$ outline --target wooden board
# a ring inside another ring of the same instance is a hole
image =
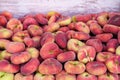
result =
[[[8,11],[12,12],[15,16],[19,16],[29,13],[35,13],[39,12],[41,13],[45,13],[49,11],[57,11],[66,15],[71,15],[81,13],[95,13],[103,11],[120,11],[120,0],[0,0],[0,11],[8,10]]]

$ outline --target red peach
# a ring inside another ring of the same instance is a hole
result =
[[[0,49],[5,49],[6,44],[7,44],[11,41],[4,39],[0,39]]]
[[[60,52],[60,50],[57,44],[52,42],[50,43],[48,43],[44,44],[40,50],[40,56],[44,59],[51,58],[55,58]]]
[[[55,38],[55,42],[62,48],[66,48],[67,46],[67,38],[65,33],[60,31],[56,33]]]
[[[76,80],[76,76],[74,74],[70,74],[64,71],[62,71],[56,75],[56,80]]]
[[[113,36],[113,34],[111,33],[101,33],[103,34],[98,34],[94,37],[102,41],[103,42],[108,42]]]
[[[97,80],[97,76],[90,74],[86,72],[83,73],[78,75],[77,76],[77,80]]]
[[[36,36],[32,37],[32,38],[34,42],[34,47],[36,48],[40,48],[40,44],[41,36]]]
[[[29,29],[27,29],[31,36],[40,36],[43,32],[42,28],[40,26],[36,25],[29,25],[28,28]]]
[[[48,23],[49,24],[56,22],[58,18],[58,16],[54,15],[53,15],[49,18]]]
[[[92,61],[95,59],[96,51],[94,47],[90,46],[84,46],[80,48],[79,49],[77,55],[79,61],[85,63]]]
[[[29,75],[25,76],[20,73],[17,73],[16,75],[15,73],[14,80],[33,80],[33,75]]]
[[[70,39],[71,39],[73,35],[75,32],[76,31],[70,30],[66,32],[67,38]]]
[[[69,24],[68,27],[70,30],[75,30],[75,24],[77,24],[73,22]]]
[[[69,31],[69,28],[65,26],[66,27],[60,27],[58,31],[66,32]]]
[[[96,52],[101,52],[103,48],[102,42],[98,39],[89,39],[88,41],[87,39],[86,45],[93,46],[96,50]]]
[[[117,35],[118,42],[120,43],[120,30]]]
[[[21,74],[25,75],[29,75],[36,71],[37,70],[40,63],[38,59],[36,58],[31,58],[33,59],[29,60],[29,62],[25,63],[27,64],[22,65],[20,70]]]
[[[107,70],[107,69],[104,63],[97,61],[92,61],[94,62],[90,62],[86,64],[86,70],[91,74],[96,75],[100,75],[104,74]]]
[[[10,58],[12,63],[15,64],[21,64],[27,62],[31,57],[31,55],[26,51],[24,52],[13,54],[12,54],[11,58]]]
[[[75,60],[76,56],[75,52],[71,51],[67,51],[67,52],[60,53],[57,57],[57,60],[61,62],[65,62],[71,60]]]
[[[62,71],[62,64],[57,60],[53,58],[47,58],[49,59],[45,59],[39,66],[39,69],[38,69],[40,73],[45,74],[56,74]]]
[[[7,24],[7,28],[13,31],[13,32],[22,31],[23,30],[23,26],[21,22],[19,22],[21,21],[15,18],[13,18],[9,20]]]
[[[12,13],[11,13],[7,11],[3,11],[2,13],[1,11],[1,15],[7,17],[5,18],[9,21],[13,16]]]
[[[34,47],[34,40],[31,38],[26,37],[25,39],[24,37],[24,43],[25,43],[27,47]]]
[[[24,43],[18,42],[10,42],[8,43],[7,43],[5,48],[8,52],[12,53],[16,53],[21,52],[25,50],[25,46]]]
[[[89,26],[94,23],[97,23],[97,21],[93,19],[93,20],[86,21],[88,22],[86,24]]]
[[[78,61],[67,61],[64,65],[65,70],[67,73],[74,74],[80,74],[84,72],[86,68],[84,64]]]
[[[4,16],[0,16],[0,26],[1,26],[5,27],[7,23],[7,20]]]
[[[120,20],[120,15],[115,15],[109,19],[108,24],[117,25],[115,26],[120,26],[120,22],[119,24]]]

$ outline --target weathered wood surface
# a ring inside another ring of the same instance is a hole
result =
[[[95,13],[103,11],[120,11],[120,0],[0,0],[0,11],[8,10],[8,11],[12,12],[15,16],[19,16],[29,13],[36,13],[38,12],[45,13],[49,11],[54,11],[52,10],[60,12],[66,15],[71,15],[79,13]]]

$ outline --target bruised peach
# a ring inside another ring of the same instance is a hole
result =
[[[104,63],[97,61],[92,61],[94,62],[90,62],[86,64],[86,70],[91,74],[96,75],[100,75],[104,74],[107,70],[107,69]]]
[[[38,22],[32,17],[27,17],[29,18],[25,18],[23,22],[23,26],[24,30],[28,28],[29,25],[38,25]]]
[[[56,74],[56,80],[76,80],[76,78],[75,74],[70,74],[65,71],[61,71],[60,73]]]
[[[4,16],[0,16],[0,26],[1,26],[5,27],[7,23],[7,20]]]
[[[55,40],[58,45],[62,48],[66,48],[67,44],[67,38],[65,33],[63,32],[57,32],[55,36]]]
[[[74,74],[80,74],[84,72],[85,70],[86,69],[84,64],[78,61],[67,61],[64,65],[65,70],[67,73]]]
[[[51,23],[51,24],[44,26],[44,29],[43,27],[44,32],[53,32],[57,31],[60,27],[61,26],[57,23]]]
[[[45,74],[56,74],[62,71],[62,64],[57,60],[53,58],[47,58],[49,59],[45,59],[39,66],[39,69],[38,69],[40,73]]]
[[[16,53],[21,52],[25,50],[25,46],[24,43],[18,42],[9,42],[8,45],[7,43],[5,48],[8,52],[12,53]]]
[[[84,46],[80,48],[79,49],[77,55],[79,61],[85,63],[92,61],[95,59],[96,51],[94,47],[90,46]]]
[[[29,37],[30,37],[30,36],[27,30],[23,30],[25,31],[19,31],[15,33],[12,37],[12,40],[16,42],[23,42],[24,40],[24,38]]]
[[[1,64],[0,69],[0,71],[10,73],[15,73],[19,71],[19,65],[16,65],[12,64],[6,60],[0,60],[0,66]]]
[[[40,42],[41,46],[45,44],[46,43],[50,42],[54,42],[55,38],[54,40],[54,35],[50,32],[46,32],[42,34],[41,37],[41,38]]]
[[[113,34],[109,33],[104,33],[100,34],[97,34],[95,37],[103,42],[108,42],[113,36]]]
[[[23,30],[23,26],[21,22],[19,22],[21,21],[15,18],[13,18],[9,20],[7,24],[7,28],[13,31],[13,32],[22,31]]]
[[[11,38],[11,37],[13,34],[14,33],[10,30],[5,28],[1,28],[0,31],[0,39],[6,39]]]
[[[52,42],[50,43],[48,43],[44,44],[40,50],[40,56],[44,59],[50,58],[54,58],[57,57],[57,56],[60,52],[60,50],[57,44]]]
[[[89,39],[88,41],[87,39],[86,45],[93,46],[96,50],[96,52],[101,52],[103,48],[102,42],[98,39]]]
[[[14,80],[33,80],[33,75],[27,75],[27,76],[20,74],[22,73],[17,73],[16,75],[15,73]]]
[[[13,54],[12,54],[11,58],[11,62],[14,64],[21,64],[27,62],[31,57],[31,55],[26,51],[24,52]]]
[[[40,26],[36,25],[29,25],[28,29],[27,29],[31,36],[40,36],[43,32],[42,28]]]
[[[75,52],[71,51],[67,51],[67,52],[60,53],[57,57],[57,60],[61,62],[65,62],[71,60],[75,60],[76,56]]]
[[[36,71],[37,70],[40,63],[38,59],[37,58],[33,58],[26,63],[22,65],[20,70],[21,74],[25,75],[29,75]]]

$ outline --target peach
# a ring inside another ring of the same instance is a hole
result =
[[[116,55],[120,55],[120,46],[117,46],[115,52]]]
[[[107,59],[111,58],[114,54],[110,52],[99,52],[98,54],[97,52],[96,60],[102,62],[106,62]]]
[[[90,27],[91,24],[96,23],[97,23],[97,21],[93,19],[93,20],[86,21],[88,22],[86,24]]]
[[[5,28],[1,28],[0,31],[0,39],[6,39],[11,38],[11,37],[13,34],[14,33],[10,30]]]
[[[20,70],[21,74],[25,75],[29,75],[33,73],[37,70],[40,63],[38,59],[37,58],[33,58],[31,59],[26,63],[23,65],[22,65]]]
[[[86,68],[84,64],[78,61],[67,61],[64,65],[65,70],[67,73],[74,74],[80,74],[84,72]]]
[[[15,64],[21,64],[27,62],[31,57],[31,55],[26,51],[23,52],[14,54],[12,54],[11,58],[10,58],[12,63]]]
[[[75,23],[75,29],[79,31],[81,31],[85,33],[90,33],[90,30],[88,26],[83,22],[79,22]]]
[[[19,31],[15,33],[12,37],[12,40],[16,42],[23,42],[24,40],[24,38],[29,37],[30,37],[30,36],[27,30],[23,30],[25,31]]]
[[[61,62],[65,62],[71,60],[75,60],[76,56],[75,52],[71,51],[67,51],[62,53],[61,53],[57,56],[57,60]]]
[[[34,80],[55,80],[55,77],[52,75],[40,74],[42,73],[37,72],[34,77]]]
[[[0,16],[0,26],[1,26],[5,27],[7,23],[7,20],[4,16]]]
[[[77,23],[73,22],[69,24],[68,27],[70,30],[75,30],[75,24]]]
[[[42,28],[40,26],[36,25],[29,25],[27,29],[31,36],[40,36],[43,32]]]
[[[11,41],[4,39],[0,39],[0,49],[5,49],[6,44],[7,44]]]
[[[33,47],[28,47],[30,48],[26,48],[26,51],[30,54],[32,58],[38,58],[39,54],[39,50]]]
[[[90,37],[90,35],[86,33],[82,32],[73,32],[72,37],[73,39],[84,40],[88,40]]]
[[[70,30],[69,29],[66,25],[65,27],[60,27],[58,31],[66,32]]]
[[[57,23],[51,23],[51,24],[44,26],[44,29],[43,27],[44,32],[53,32],[57,31],[60,27],[61,26]]]
[[[72,20],[71,21],[71,17],[67,16],[61,16],[57,21],[57,23],[61,26],[65,26],[70,24]]]
[[[23,22],[23,29],[25,30],[29,27],[27,26],[34,25],[38,25],[38,22],[32,17],[25,17],[24,21]]]
[[[0,80],[13,80],[14,78],[14,74],[10,73],[2,72],[0,72]]]
[[[35,18],[39,24],[46,25],[48,22],[48,20],[45,15],[44,15],[40,13],[38,14],[37,15],[36,13]]]
[[[51,11],[47,13],[47,17],[49,18],[54,15],[58,17],[62,15],[61,14],[55,11]]]
[[[32,37],[32,38],[34,42],[34,47],[36,48],[40,48],[40,44],[41,36],[36,36]]]
[[[103,48],[102,42],[98,39],[89,39],[88,41],[87,39],[86,45],[93,46],[96,50],[96,52],[101,52]]]
[[[110,33],[117,34],[120,29],[119,26],[117,26],[109,24],[105,24],[103,27],[103,31],[106,32]]]
[[[45,74],[56,74],[62,71],[62,64],[57,60],[53,58],[47,58],[49,59],[45,59],[39,66],[39,69],[38,69],[40,73]]]
[[[58,31],[55,36],[55,42],[62,48],[66,48],[67,46],[67,38],[65,33],[60,31]]]
[[[5,50],[4,50],[0,52],[0,59],[5,59],[9,60],[12,54],[8,52]]]
[[[40,50],[40,55],[43,59],[52,58],[56,58],[57,56],[60,52],[60,50],[57,44],[52,42],[50,43],[48,43],[44,44]]]
[[[101,33],[103,34],[98,34],[94,37],[102,41],[103,42],[108,42],[113,36],[113,34],[111,33]]]
[[[25,76],[20,73],[17,73],[16,75],[15,73],[14,80],[33,80],[33,75],[29,75]]]
[[[12,64],[6,60],[0,60],[0,66],[1,64],[0,69],[0,71],[10,73],[15,73],[19,71],[19,65],[16,65]]]
[[[78,51],[80,47],[85,46],[85,43],[76,39],[69,39],[67,45],[67,49],[73,51],[77,52]]]
[[[78,21],[86,22],[92,19],[92,15],[90,14],[83,15],[79,14],[72,17],[72,19],[73,22],[80,22]]]
[[[97,20],[100,25],[104,26],[106,23],[107,25],[107,23],[109,19],[109,17],[108,12],[100,12],[102,13],[98,13],[98,15]]]
[[[77,80],[97,80],[97,76],[90,74],[86,72],[83,73],[78,75],[77,76]]]
[[[49,18],[48,23],[49,24],[53,23],[57,21],[58,17],[57,15],[53,15]]]
[[[90,22],[92,23],[88,25],[91,25],[89,27],[91,32],[95,35],[103,33],[103,31],[101,27],[97,22],[92,22],[94,23]]]
[[[27,47],[34,47],[34,40],[31,38],[26,37],[25,39],[24,37],[24,43],[25,43]]]
[[[118,55],[112,57],[108,59],[107,59],[106,63],[105,63],[109,72],[116,74],[120,74],[120,64],[119,66],[120,62],[120,56],[116,56]]]
[[[12,53],[16,53],[21,52],[25,50],[25,46],[24,43],[18,42],[9,42],[8,45],[7,43],[5,48],[8,52]]]
[[[108,73],[104,73],[106,74],[100,75],[98,76],[98,80],[119,80],[119,78],[117,74]]]
[[[80,62],[87,63],[94,60],[96,55],[96,51],[94,47],[90,46],[84,46],[80,48],[79,49],[77,55],[77,57]]]
[[[120,15],[115,15],[109,19],[108,24],[117,25],[115,26],[120,26],[120,22],[119,24],[120,20]]]
[[[76,32],[72,30],[70,30],[66,32],[67,38],[70,39],[72,38],[74,33]]]
[[[46,32],[42,34],[41,37],[40,43],[42,47],[45,43],[54,42],[55,40],[54,35],[50,32]]]
[[[7,11],[2,11],[1,14],[3,16],[5,16],[8,21],[13,17],[12,13],[11,13]]]
[[[107,69],[104,63],[97,61],[92,61],[94,62],[90,62],[86,64],[86,68],[87,72],[93,75],[100,75],[104,74],[107,70]]]
[[[120,43],[120,30],[117,35],[118,42]]]
[[[118,45],[118,40],[116,39],[110,39],[107,43],[106,45],[107,49],[107,51],[114,53],[116,49],[116,48]]]
[[[70,74],[64,71],[62,71],[56,75],[56,80],[76,80],[76,76],[74,74]]]
[[[19,22],[21,21],[15,18],[13,18],[9,20],[7,24],[7,28],[13,31],[14,32],[22,31],[23,30],[23,26],[21,22]]]

